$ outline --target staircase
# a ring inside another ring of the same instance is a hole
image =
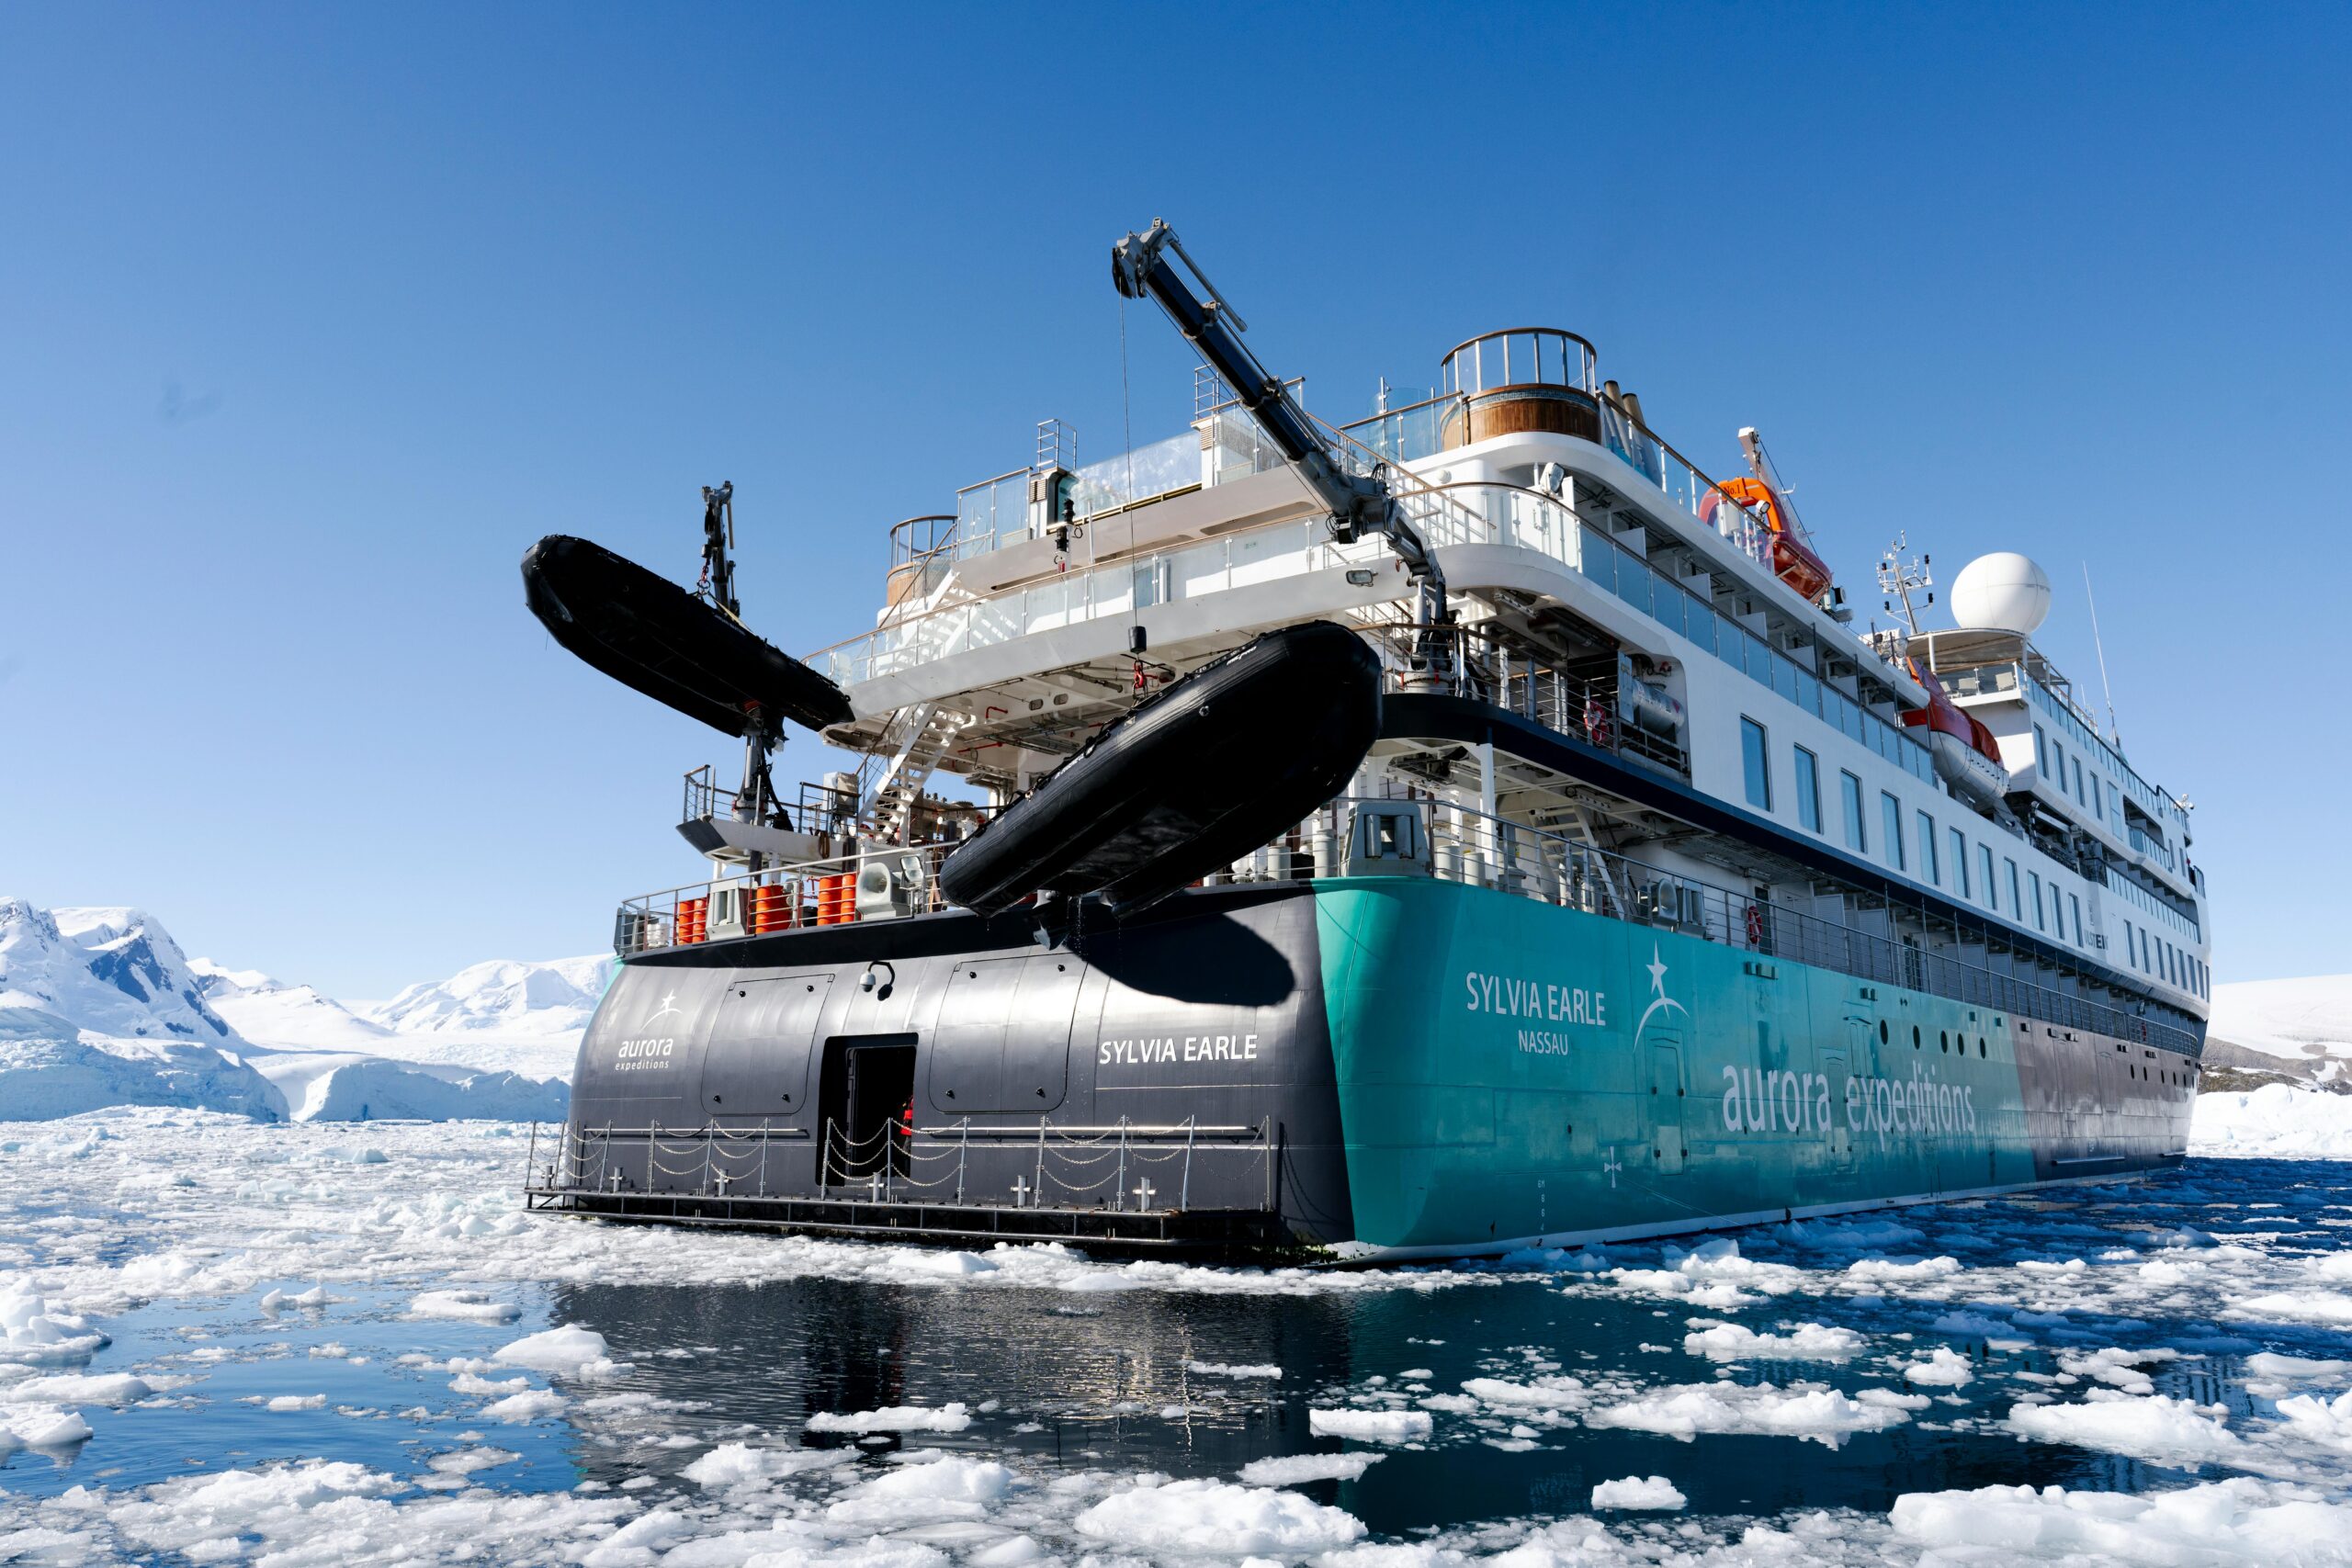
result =
[[[875,838],[883,843],[906,842],[913,823],[913,810],[933,771],[968,720],[933,703],[922,703],[904,711],[893,726],[901,737],[898,748],[870,786],[862,790],[859,817],[873,825]]]

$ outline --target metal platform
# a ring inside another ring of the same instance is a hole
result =
[[[955,1246],[1004,1242],[1066,1242],[1105,1252],[1139,1256],[1179,1255],[1209,1258],[1261,1258],[1298,1251],[1274,1213],[1258,1210],[1156,1209],[1145,1211],[841,1197],[715,1196],[692,1193],[603,1192],[535,1186],[525,1189],[526,1209],[621,1222],[759,1230]]]

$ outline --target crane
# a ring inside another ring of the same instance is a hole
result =
[[[1164,220],[1156,219],[1147,232],[1130,232],[1114,247],[1114,282],[1124,298],[1154,299],[1266,434],[1329,516],[1330,534],[1338,543],[1351,543],[1366,534],[1383,535],[1416,586],[1417,661],[1432,670],[1451,667],[1441,628],[1450,623],[1444,578],[1433,552],[1408,517],[1386,479],[1386,464],[1378,465],[1368,474],[1350,473],[1283,382],[1266,370],[1241,338],[1247,324],[1215,288]],[[1170,257],[1182,262],[1200,287],[1197,294]]]

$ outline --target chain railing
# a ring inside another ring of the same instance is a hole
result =
[[[1191,1211],[1194,1179],[1217,1161],[1227,1196],[1242,1190],[1233,1179],[1234,1161],[1272,1208],[1278,1153],[1272,1119],[1252,1125],[1204,1124],[1196,1117],[1174,1123],[1054,1124],[1050,1118],[977,1124],[967,1116],[949,1124],[911,1126],[890,1121],[858,1137],[830,1117],[820,1125],[814,1159],[787,1172],[778,1148],[804,1155],[812,1140],[806,1129],[721,1125],[571,1128],[544,1167],[537,1164],[537,1128],[531,1144],[531,1185],[541,1191],[616,1196],[663,1191],[740,1199],[845,1196],[875,1202],[978,1203],[1029,1209],[1106,1208],[1116,1213]],[[1018,1168],[1001,1192],[978,1190],[973,1168],[975,1148],[1011,1150],[1017,1157],[991,1161],[996,1169]]]

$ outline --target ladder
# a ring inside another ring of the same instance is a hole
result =
[[[915,807],[933,771],[967,722],[964,716],[944,709],[936,703],[923,703],[905,711],[901,716],[902,739],[895,753],[860,801],[859,817],[872,823],[876,839],[883,843],[903,843],[909,840],[913,825]]]

